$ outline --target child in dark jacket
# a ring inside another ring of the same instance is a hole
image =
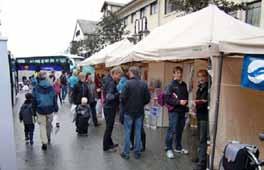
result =
[[[75,118],[76,126],[76,130],[78,134],[78,135],[85,136],[89,133],[88,132],[89,120],[91,115],[91,111],[90,107],[88,103],[88,99],[85,97],[84,96],[81,100],[81,104],[76,107],[76,113]]]
[[[36,115],[33,110],[32,103],[33,97],[31,93],[27,93],[25,96],[26,99],[20,110],[19,115],[20,122],[23,122],[24,124],[24,128],[26,144],[27,144],[31,143],[29,144],[33,145],[33,136],[34,130],[35,124],[34,126],[35,121],[35,117]]]

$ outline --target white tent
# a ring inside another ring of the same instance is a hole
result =
[[[123,54],[123,51],[125,51],[135,45],[131,44],[128,39],[124,39],[122,40],[117,42],[110,45],[109,45],[100,51],[96,53],[82,62],[81,61],[80,66],[92,65],[101,64],[105,63],[105,61],[109,56],[113,56],[113,54],[119,54],[119,53]]]
[[[225,13],[219,9],[214,5],[209,5],[209,6],[201,10],[185,16],[173,19],[174,20],[155,29],[144,39],[140,42],[131,50],[129,54],[122,57],[115,61],[116,65],[118,65],[126,62],[139,61],[153,61],[170,60],[183,59],[206,58],[219,55],[221,51],[224,52],[227,50],[227,43],[235,40],[237,41],[241,39],[247,39],[251,37],[257,37],[264,38],[264,30],[250,25],[240,21]],[[254,48],[258,48],[257,44],[261,43],[263,45],[263,40],[246,44],[252,49],[249,51],[254,51]],[[226,42],[220,50],[219,48],[219,42]],[[242,44],[238,47],[242,48]]]
[[[129,61],[127,57],[122,57],[125,56],[129,55],[132,51],[135,45],[131,43],[130,43],[126,38],[122,44],[122,48],[118,48],[114,50],[110,53],[108,55],[105,61],[106,67],[110,67],[115,66],[120,64],[119,63],[124,63],[130,62]],[[118,63],[117,62],[117,61],[120,62]]]

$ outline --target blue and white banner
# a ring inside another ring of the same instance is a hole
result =
[[[264,55],[245,55],[243,65],[242,71],[241,86],[245,88],[251,88],[257,90],[264,90]]]

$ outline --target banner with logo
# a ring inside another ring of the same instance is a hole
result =
[[[243,63],[242,75],[241,82],[241,86],[245,88],[251,88],[257,90],[264,90],[264,55],[245,55]]]

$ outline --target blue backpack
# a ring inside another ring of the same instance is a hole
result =
[[[44,88],[40,86],[38,86],[34,89],[33,93],[35,98],[36,105],[36,109],[38,113],[43,114],[48,114],[59,111],[58,110],[58,107],[55,95],[56,95],[54,91],[52,86],[48,87],[49,88]]]

